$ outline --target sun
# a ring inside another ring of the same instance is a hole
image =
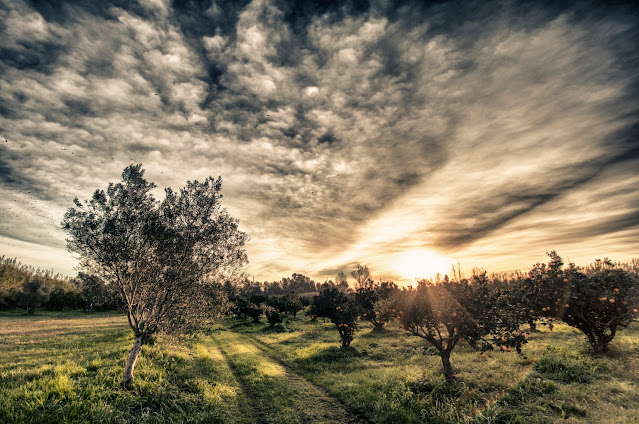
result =
[[[449,273],[454,262],[451,258],[439,254],[433,251],[425,249],[416,249],[402,252],[398,254],[394,262],[394,266],[397,273],[412,279],[427,278],[434,277],[437,273],[444,274]]]

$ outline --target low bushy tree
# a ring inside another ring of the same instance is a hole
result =
[[[356,290],[355,297],[363,317],[372,323],[376,329],[382,329],[384,325],[395,317],[396,307],[394,297],[399,288],[392,282],[384,282],[374,283],[370,280],[369,283],[364,285]]]
[[[76,290],[70,289],[65,290],[65,289],[58,287],[53,290],[50,294],[48,301],[44,305],[48,310],[55,311],[61,311],[65,309],[72,309],[80,307],[82,303],[79,293]]]
[[[264,309],[260,304],[256,304],[251,302],[247,302],[245,306],[245,314],[253,320],[253,323],[259,323],[260,319],[264,313]]]
[[[109,291],[107,286],[103,280],[97,276],[88,274],[80,271],[77,278],[77,286],[83,305],[84,312],[89,313],[93,312],[94,308],[98,308],[110,301],[116,294]]]
[[[536,331],[536,324],[540,321],[552,328],[553,321],[560,319],[563,311],[568,289],[568,281],[561,257],[554,251],[547,253],[550,259],[549,264],[541,263],[534,264],[527,276],[519,280],[519,304],[523,309],[531,331]]]
[[[315,295],[312,299],[309,307],[307,313],[311,318],[312,320],[316,320],[318,318],[322,318],[325,323],[325,319],[330,319],[332,315],[333,311],[335,307],[331,296],[321,295],[328,290],[330,291],[335,290],[342,291],[337,288],[333,286],[334,287],[327,287],[321,290],[319,295]]]
[[[378,329],[383,329],[385,325],[396,319],[398,317],[397,310],[397,298],[387,298],[385,299],[380,299],[374,303],[373,308],[373,313],[375,317],[375,321],[378,325],[374,327]]]
[[[318,306],[321,313],[331,320],[336,327],[340,336],[342,348],[348,348],[353,340],[355,332],[358,326],[358,320],[360,312],[357,303],[352,295],[345,293],[337,288],[333,287],[322,290],[319,295],[315,296],[313,304]]]
[[[419,280],[417,288],[403,292],[400,305],[400,316],[403,327],[412,334],[425,340],[435,348],[441,358],[445,380],[449,383],[455,382],[454,374],[450,359],[451,353],[460,340],[465,339],[470,345],[483,351],[492,348],[493,344],[512,345],[518,350],[521,344],[525,343],[525,338],[518,329],[521,322],[517,322],[517,315],[512,315],[502,309],[508,303],[500,290],[488,281],[486,274],[476,272],[471,279],[462,278],[450,281],[447,277],[440,281]]]
[[[37,308],[38,308],[49,299],[51,291],[51,287],[48,281],[40,275],[35,274],[29,277],[23,284],[21,290],[16,293],[15,296],[17,303],[21,306],[25,308],[28,314],[34,314]]]
[[[277,297],[273,297],[269,298],[269,302],[283,314],[296,316],[299,311],[303,308],[302,304],[300,300],[296,295],[288,294],[283,296]]]
[[[266,306],[264,309],[265,314],[267,319],[267,321],[271,327],[273,327],[277,324],[279,324],[283,322],[283,317],[280,311],[277,309],[271,306]]]
[[[596,354],[604,354],[608,352],[609,344],[614,338],[619,329],[627,327],[638,314],[639,302],[639,283],[637,275],[614,265],[610,260],[598,260],[583,270],[571,264],[568,273],[569,286],[570,290],[563,314],[563,320],[569,325],[578,329],[584,333],[588,342]]]

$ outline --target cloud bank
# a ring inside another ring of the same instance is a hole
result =
[[[405,278],[393,264],[400,252],[423,249],[437,252],[463,264],[487,266],[492,270],[517,269],[544,258],[544,252],[554,248],[578,261],[607,255],[624,260],[639,253],[639,195],[636,190],[639,157],[638,10],[629,3],[606,7],[594,2],[575,5],[480,2],[440,2],[430,5],[414,2],[327,3],[270,1],[234,2],[144,1],[91,4],[69,1],[54,5],[13,1],[0,6],[0,28],[4,42],[0,51],[0,241],[3,253],[69,272],[74,260],[64,254],[64,236],[58,225],[73,197],[87,198],[93,190],[119,178],[120,171],[131,162],[144,163],[148,178],[163,186],[180,187],[186,180],[222,175],[227,206],[251,237],[248,271],[260,279],[276,279],[296,271],[321,279],[359,262],[370,264],[378,277]]]

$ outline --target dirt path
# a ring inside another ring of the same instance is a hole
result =
[[[227,360],[241,386],[259,423],[364,423],[369,422],[357,416],[337,400],[309,381],[294,372],[261,348],[250,337],[230,331],[217,332],[213,337],[218,347]]]

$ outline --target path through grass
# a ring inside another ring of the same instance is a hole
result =
[[[565,423],[634,423],[639,422],[639,326],[634,325],[620,333],[611,346],[611,356],[598,358],[589,353],[581,334],[564,324],[557,325],[552,333],[546,327],[531,336],[522,357],[513,353],[489,352],[483,357],[463,342],[454,350],[452,360],[459,382],[453,387],[446,385],[441,374],[441,363],[437,354],[418,338],[411,337],[395,326],[383,332],[373,331],[370,325],[363,324],[349,350],[339,349],[339,338],[332,324],[314,323],[304,319],[290,319],[286,324],[275,328],[229,320],[228,328],[251,338],[264,351],[370,420],[379,423],[419,423],[426,422],[449,423],[469,422],[476,423]]]
[[[259,422],[270,423],[356,423],[361,421],[338,402],[307,380],[297,375],[272,358],[246,336],[229,331],[220,331],[214,337],[220,349],[227,358],[231,367],[236,374],[246,394],[251,400],[251,405]]]
[[[331,323],[311,322],[305,316],[274,327],[231,320],[220,323],[210,335],[178,343],[162,337],[153,345],[144,346],[136,371],[133,392],[118,389],[124,362],[133,340],[125,317],[113,314],[49,313],[37,317],[0,313],[0,423],[98,422],[103,423],[354,423],[358,422],[391,423],[611,423],[639,423],[639,325],[634,324],[614,338],[609,357],[591,356],[580,333],[560,323],[551,334],[547,328],[533,335],[524,349],[525,356],[492,351],[483,356],[462,342],[453,352],[452,361],[460,382],[448,387],[442,378],[440,357],[422,341],[392,326],[386,332],[373,331],[367,323],[357,332],[351,349],[340,349],[338,335]]]

